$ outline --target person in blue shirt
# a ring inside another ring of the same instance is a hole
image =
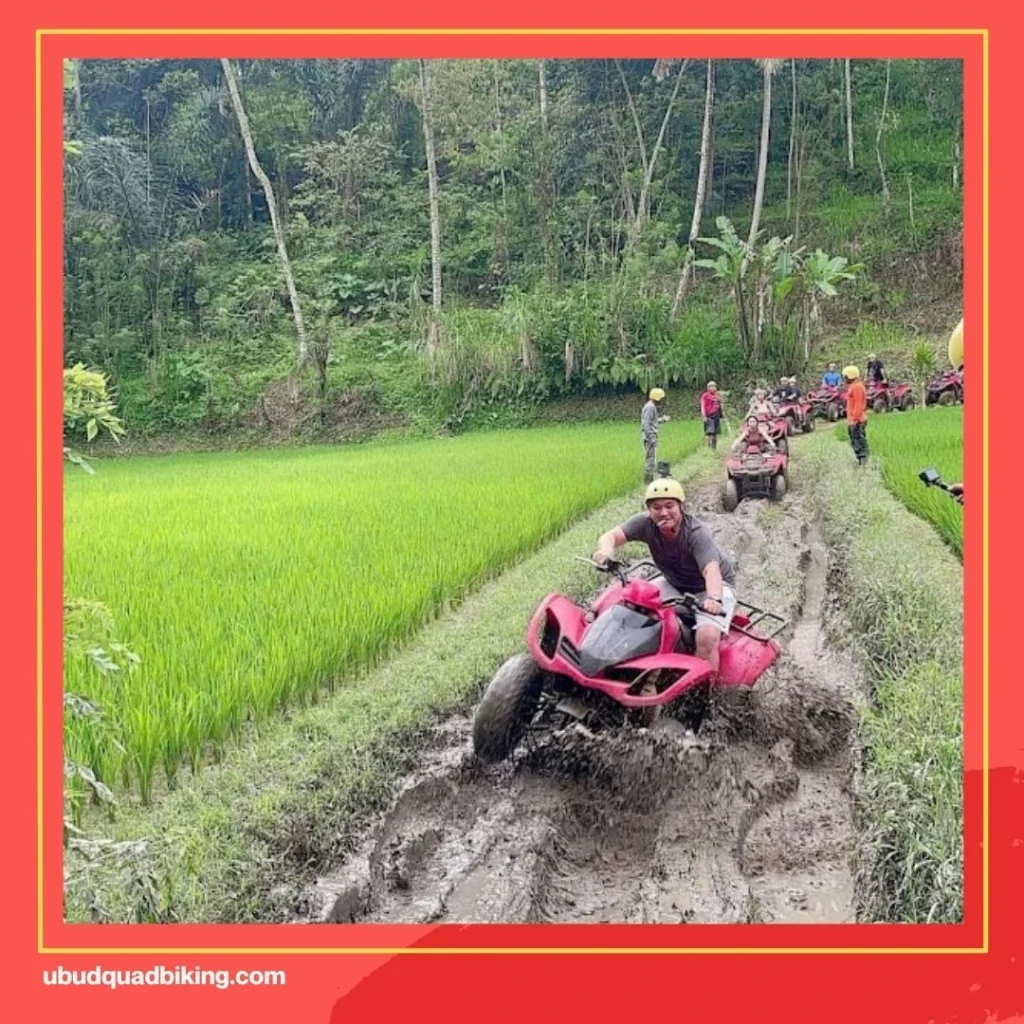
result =
[[[827,387],[839,387],[842,381],[842,374],[836,369],[836,364],[833,362],[828,364],[828,369],[823,375],[822,380],[822,384]]]

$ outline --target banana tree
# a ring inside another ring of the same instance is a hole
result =
[[[750,259],[753,255],[753,247],[739,238],[729,218],[721,216],[716,219],[716,226],[719,232],[719,237],[701,237],[696,240],[718,249],[720,254],[714,259],[700,259],[693,262],[696,267],[712,270],[715,278],[727,282],[732,290],[737,312],[737,317],[741,338],[741,347],[747,361],[753,356],[753,332],[748,307],[749,303],[744,284]]]
[[[821,336],[822,324],[821,303],[823,298],[835,297],[842,282],[855,279],[864,268],[864,264],[850,264],[846,257],[831,257],[818,248],[804,260],[801,273],[804,296],[803,334],[804,340],[804,359],[809,360],[814,342]]]

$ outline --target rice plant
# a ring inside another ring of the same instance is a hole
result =
[[[961,407],[935,407],[873,416],[869,419],[868,436],[871,453],[878,459],[886,486],[910,510],[934,526],[949,546],[962,558],[963,548],[963,507],[940,489],[924,486],[918,475],[926,467],[935,467],[947,483],[961,481],[963,473],[963,423]],[[845,428],[838,432],[846,439]]]
[[[377,662],[439,611],[561,531],[582,514],[639,484],[643,461],[638,426],[618,423],[477,434],[408,444],[201,455],[109,461],[97,475],[65,478],[65,587],[68,592],[93,594],[113,611],[119,635],[142,658],[140,667],[124,678],[103,676],[79,658],[65,665],[65,687],[97,700],[107,709],[112,727],[110,741],[96,741],[69,718],[64,736],[68,754],[89,765],[100,780],[122,789],[135,785],[147,802],[161,773],[172,786],[183,762],[194,770],[251,722],[258,723],[285,706],[317,699],[321,691]],[[699,422],[667,423],[658,456],[676,461],[699,445]]]

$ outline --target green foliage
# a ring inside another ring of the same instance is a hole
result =
[[[886,153],[895,194],[885,208],[870,154],[884,80],[885,61],[854,61],[854,120],[859,160],[855,173],[846,169],[840,62],[797,61],[801,171],[798,197],[788,172],[790,75],[779,74],[763,221],[768,248],[754,252],[743,307],[730,291],[736,280],[708,283],[713,299],[689,295],[712,339],[702,345],[669,315],[684,256],[697,177],[705,69],[697,62],[685,73],[652,180],[650,209],[628,258],[624,256],[648,156],[676,82],[652,77],[652,61],[620,61],[648,151],[641,152],[619,71],[611,61],[545,61],[549,105],[543,121],[537,100],[537,61],[435,61],[433,119],[438,152],[445,308],[457,352],[448,354],[446,394],[425,401],[448,426],[466,423],[501,399],[523,408],[547,398],[703,376],[711,364],[717,377],[739,362],[722,341],[727,330],[748,360],[792,364],[815,330],[816,298],[844,302],[843,293],[874,321],[897,318],[923,272],[933,289],[959,274],[960,190],[953,182],[960,135],[961,73],[956,61],[893,61]],[[206,432],[218,436],[250,412],[265,385],[292,372],[294,328],[263,195],[249,171],[217,61],[208,60],[84,60],[66,64],[65,139],[75,154],[65,161],[65,348],[68,362],[96,366],[116,381],[125,424],[133,434]],[[424,303],[430,300],[429,226],[420,99],[415,61],[241,60],[239,75],[261,162],[274,184],[311,340],[338,367],[351,330],[382,327],[411,361],[422,357]],[[760,123],[760,71],[752,61],[716,62],[715,160],[702,228],[721,217],[736,225],[736,247],[749,221]],[[355,387],[376,387],[373,363],[364,378],[347,377]],[[770,297],[768,316],[762,331],[757,305]],[[803,275],[786,261],[804,252]],[[464,371],[454,365],[459,352],[472,362]],[[701,364],[690,373],[685,352]]]

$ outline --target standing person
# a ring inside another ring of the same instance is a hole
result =
[[[649,484],[654,480],[656,460],[656,454],[659,425],[670,418],[665,415],[659,415],[659,403],[665,399],[665,393],[663,389],[655,387],[649,393],[649,399],[642,408],[641,417],[641,426],[642,440],[645,456],[645,484]]]
[[[826,371],[822,377],[822,385],[826,387],[837,388],[841,385],[842,377],[834,362],[830,362]]]
[[[870,353],[866,367],[866,372],[869,379],[876,383],[882,383],[886,381],[883,363],[877,357],[875,353]]]
[[[662,600],[691,592],[702,604],[696,615],[695,643],[697,656],[709,662],[717,674],[719,667],[719,640],[728,633],[736,605],[734,564],[717,546],[708,528],[684,509],[685,495],[682,485],[676,479],[664,478],[651,483],[645,494],[646,513],[637,514],[601,536],[592,560],[602,565],[614,555],[615,549],[630,541],[640,541],[648,546],[652,559],[662,574],[653,580],[661,592]]]
[[[719,432],[722,412],[721,398],[718,393],[716,382],[712,380],[707,383],[706,390],[700,395],[700,410],[708,446],[714,450],[717,446],[717,437]]]
[[[865,465],[869,454],[867,435],[867,393],[858,368],[852,365],[844,368],[843,375],[847,382],[846,405],[848,431],[853,449],[860,467]]]

